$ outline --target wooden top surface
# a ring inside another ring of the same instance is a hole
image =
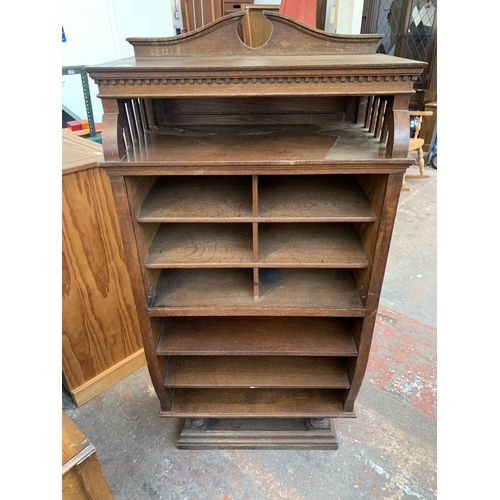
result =
[[[126,72],[137,73],[149,71],[167,70],[180,71],[188,69],[194,71],[242,69],[248,70],[275,69],[285,68],[290,69],[356,69],[361,67],[366,69],[399,68],[416,68],[419,73],[426,63],[382,54],[364,54],[354,55],[350,54],[296,55],[285,54],[281,55],[261,55],[257,54],[242,57],[238,55],[216,55],[204,57],[195,56],[177,57],[172,56],[160,57],[147,56],[143,57],[130,57],[85,68],[89,73],[116,72],[122,74]]]
[[[102,158],[102,145],[77,136],[72,136],[66,132],[62,132],[62,173],[63,175],[87,169],[93,168],[97,165],[97,161]]]
[[[63,465],[80,452],[85,449],[89,442],[85,435],[64,411],[62,411],[62,465]]]

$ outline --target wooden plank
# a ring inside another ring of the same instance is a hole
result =
[[[97,395],[93,392],[80,392],[97,380],[101,381],[94,387],[103,390],[118,381],[116,377],[125,373],[121,368],[121,364],[143,350],[134,298],[109,179],[105,172],[94,164],[94,168],[68,172],[62,178],[62,365],[64,382],[75,403],[82,404],[89,398]],[[94,144],[88,149],[93,152]],[[83,139],[78,141],[90,142]]]
[[[294,124],[296,125],[313,123],[318,125],[344,121],[348,117],[343,113],[333,113],[329,114],[325,113],[319,114],[292,113],[288,114],[281,113],[273,114],[268,113],[259,115],[251,114],[234,114],[236,115],[222,114],[209,115],[201,114],[173,115],[167,115],[165,118],[165,125],[177,125],[183,127],[197,125],[247,125],[263,124],[270,125],[289,125]]]
[[[259,294],[259,269],[254,267],[253,272],[253,283],[254,289],[253,288],[254,301],[258,300]]]
[[[135,353],[111,367],[75,389],[71,393],[73,400],[77,406],[81,406],[88,401],[123,379],[146,364],[144,349],[140,349]],[[66,380],[63,380],[63,385],[67,386]]]
[[[357,352],[351,331],[351,321],[347,318],[275,317],[171,317],[164,320],[161,338],[157,347],[157,355],[236,355],[327,356],[356,356]]]
[[[259,176],[259,215],[261,221],[273,221],[277,220],[302,221],[320,220],[331,221],[372,221],[376,219],[368,199],[359,186],[351,177],[339,175],[302,176]]]
[[[159,227],[159,223],[145,224],[139,224],[135,219],[136,214],[139,213],[142,202],[153,186],[157,178],[156,176],[141,176],[137,177],[128,177],[124,178],[129,208],[135,239],[136,250],[141,263],[147,259],[149,247]],[[157,280],[159,271],[147,269],[141,266],[141,270],[143,281],[142,286],[147,291],[154,286]]]
[[[253,305],[253,279],[251,270],[247,269],[166,269],[162,271],[156,287],[156,294],[151,308],[179,308],[197,306],[205,308],[215,308],[225,306],[237,307],[243,305]]]
[[[203,115],[231,117],[241,115],[253,116],[258,115],[258,121],[265,119],[265,115],[284,115],[288,118],[290,114],[294,115],[329,114],[343,114],[345,110],[346,96],[311,97],[307,96],[296,97],[292,96],[287,98],[282,96],[272,97],[239,98],[227,99],[223,97],[205,98],[198,98],[194,96],[190,98],[164,99],[169,113],[160,117],[157,125],[166,125],[170,120],[181,115],[184,119],[187,115],[196,116]]]
[[[274,224],[259,224],[259,264],[271,266],[302,267],[307,264],[323,267],[332,266],[338,267],[361,268],[368,266],[368,262],[365,256],[363,246],[353,226],[349,224],[336,223],[326,224],[322,223],[310,224]]]
[[[226,164],[239,165],[260,165],[324,164],[335,161],[358,162],[369,162],[386,159],[387,153],[385,146],[365,130],[361,125],[348,123],[333,123],[326,125],[236,125],[194,125],[187,127],[155,127],[147,132],[147,147],[142,140],[136,140],[128,149],[122,164],[147,165],[158,163],[162,165],[174,164],[179,165],[213,166]]]
[[[337,310],[352,311],[353,315],[364,314],[357,292],[357,286],[352,274],[349,270],[339,269],[262,269],[260,273],[260,293],[259,304],[264,307],[268,306],[298,308],[331,308]]]
[[[391,239],[401,191],[402,175],[394,175],[387,178],[386,188],[380,201],[381,205],[380,227],[376,236],[373,253],[373,264],[368,288],[366,292],[366,306],[367,314],[360,333],[359,350],[359,358],[351,375],[352,386],[343,402],[346,408],[351,411],[364,378],[372,342],[373,333],[386,264]]]
[[[99,500],[112,500],[112,495],[103,472],[94,447],[84,434],[65,412],[62,412],[62,498],[69,500],[84,500],[88,499]]]
[[[143,202],[137,221],[143,222],[206,222],[261,222],[285,221],[289,222],[338,221],[375,221],[376,217],[364,192],[352,177],[341,175],[323,175],[317,176],[307,175],[285,176],[263,175],[258,177],[258,197],[254,194],[257,188],[252,189],[252,179],[248,176],[174,176],[163,177],[153,187]]]
[[[259,267],[301,267],[312,266],[317,267],[362,268],[368,265],[361,242],[353,226],[345,224],[260,224],[260,235],[257,240],[257,228],[249,224],[162,224],[151,243],[145,264],[147,268],[204,267],[254,267],[254,253],[258,253],[260,257],[255,265]]]
[[[380,174],[404,173],[414,162],[414,158],[409,156],[405,159],[397,158],[384,161],[380,159],[367,162],[353,162],[345,159],[333,162],[307,164],[303,163],[288,164],[282,163],[278,165],[267,165],[263,162],[257,165],[221,163],[212,167],[205,165],[171,163],[167,164],[153,163],[136,165],[129,163],[107,162],[105,167],[108,174],[119,176],[159,175],[166,176],[176,175],[189,176],[211,175],[216,174],[234,176],[255,175],[275,175],[278,170],[284,175],[307,175]],[[239,219],[240,222],[253,222],[249,219]]]
[[[271,315],[304,314],[340,316],[364,316],[364,310],[357,292],[357,286],[351,271],[344,269],[261,269],[259,287],[260,295],[258,301],[253,298],[253,286],[252,271],[245,269],[163,269],[156,287],[156,294],[149,312],[151,316],[176,315],[217,315],[232,314],[241,316],[248,315]]]
[[[62,465],[68,462],[73,457],[84,450],[88,446],[89,442],[85,435],[81,430],[66,413],[62,410]]]
[[[65,133],[62,133],[62,174],[64,175],[82,170],[93,168],[97,166],[97,161],[102,159],[102,147],[100,144]]]
[[[78,464],[77,469],[80,478],[84,485],[89,498],[93,500],[114,500],[110,490],[98,459],[97,454],[93,453],[89,458]]]
[[[82,482],[79,474],[76,468],[72,468],[62,478],[62,499],[67,500],[91,500],[85,488],[85,486]]]
[[[155,236],[149,248],[148,256],[145,265],[149,268],[156,268],[181,266],[186,267],[195,267],[211,265],[219,267],[227,266],[232,267],[238,264],[244,264],[251,265],[253,261],[252,224],[184,224],[162,224]]]
[[[222,417],[294,417],[301,418],[340,417],[353,416],[352,413],[344,413],[337,395],[339,391],[332,389],[194,389],[179,389],[175,390],[174,404],[171,412],[162,412],[159,416],[186,417],[190,418],[197,417],[213,418]]]
[[[214,387],[227,388],[333,388],[346,389],[350,386],[344,358],[331,357],[293,357],[263,356],[170,356],[168,363],[168,371],[164,386],[171,388],[187,387],[206,388]]]
[[[141,210],[136,220],[142,222],[151,222],[174,221],[205,222],[208,216],[214,221],[239,221],[245,217],[252,217],[252,182],[249,176],[234,177],[218,176],[189,177],[185,176],[172,176],[161,180],[155,184],[142,204]]]
[[[123,177],[115,177],[111,176],[111,183],[121,231],[123,244],[134,297],[136,310],[143,342],[144,351],[148,366],[151,379],[163,411],[170,411],[172,401],[170,391],[165,391],[162,381],[165,373],[162,369],[162,364],[155,355],[155,329],[159,330],[158,320],[151,320],[147,306],[146,293],[142,276],[142,269],[135,238],[133,220],[129,204],[131,200],[127,192],[127,187]]]

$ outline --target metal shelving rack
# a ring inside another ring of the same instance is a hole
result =
[[[88,79],[88,73],[85,71],[84,66],[62,66],[62,75],[74,75],[79,74],[81,78],[86,111],[89,126],[90,140],[96,141],[100,138],[96,132],[91,100],[89,84]]]

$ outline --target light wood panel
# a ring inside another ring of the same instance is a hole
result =
[[[112,495],[98,459],[95,448],[85,435],[63,410],[62,415],[62,500],[112,500]]]
[[[116,376],[124,377],[145,364],[143,349],[132,293],[108,177],[104,171],[97,167],[95,151],[102,151],[101,146],[87,140],[62,134],[63,156],[67,169],[63,165],[62,188],[62,265],[62,364],[64,384],[72,396],[75,404],[80,405],[118,381]],[[82,168],[77,168],[78,161]]]

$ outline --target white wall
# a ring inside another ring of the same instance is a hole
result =
[[[62,0],[62,23],[67,41],[62,43],[62,66],[84,65],[93,65],[127,57],[133,56],[133,47],[126,41],[126,37],[162,37],[174,35],[173,0]],[[86,118],[86,112],[80,75],[63,75],[62,80],[62,104],[82,118]],[[102,105],[96,96],[98,92],[97,87],[90,78],[89,82],[95,121],[102,121]]]
[[[327,0],[327,8],[325,24],[325,31],[333,33],[344,34],[359,34],[361,29],[361,25],[363,6],[364,0]],[[334,8],[336,1],[338,4],[338,20],[337,29],[335,30],[333,15]]]

